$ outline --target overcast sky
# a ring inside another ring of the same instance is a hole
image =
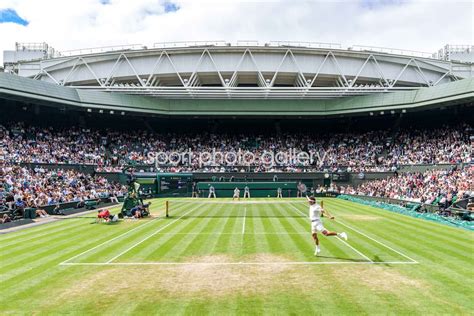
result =
[[[276,40],[341,43],[346,46],[359,45],[390,47],[428,52],[434,52],[446,44],[474,44],[473,27],[474,6],[472,0],[366,0],[312,1],[292,0],[270,1],[221,0],[217,1],[183,0],[0,0],[0,51],[14,49],[14,42],[46,42],[58,50],[66,50],[113,45],[134,44],[151,45],[156,42],[173,41],[217,40],[235,41],[240,40],[257,40],[261,42]]]

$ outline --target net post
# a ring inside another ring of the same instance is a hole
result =
[[[166,199],[165,204],[166,217],[169,217],[169,201],[167,200]]]

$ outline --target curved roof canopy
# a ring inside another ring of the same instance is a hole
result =
[[[295,99],[247,100],[229,99],[225,100],[185,99],[160,99],[144,96],[82,90],[74,88],[61,86],[5,73],[0,73],[0,98],[21,100],[33,103],[72,107],[78,109],[91,111],[102,110],[174,116],[192,115],[219,116],[291,116],[296,117],[304,115],[315,116],[329,116],[333,115],[367,113],[374,111],[393,111],[397,112],[445,106],[462,103],[472,103],[474,99],[474,79],[465,79],[433,87],[421,88],[417,90],[386,93],[377,93],[368,95],[321,100]]]

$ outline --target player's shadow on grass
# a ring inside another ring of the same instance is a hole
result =
[[[334,259],[342,260],[352,262],[367,262],[367,260],[365,259],[346,258],[342,257],[332,256],[324,256],[318,255],[317,258]]]
[[[393,267],[393,265],[389,263],[382,263],[385,261],[381,259],[378,255],[374,255],[373,259],[371,259],[375,262],[378,262],[379,264],[380,265],[389,267]]]
[[[91,222],[90,224],[94,224],[96,225],[101,224],[99,225],[112,226],[119,225],[122,223],[118,221],[116,222],[100,223],[93,221],[95,222]]]

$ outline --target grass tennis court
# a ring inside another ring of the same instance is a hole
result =
[[[322,251],[319,257],[314,256],[305,199],[258,199],[233,203],[230,199],[204,200],[170,200],[170,218],[164,218],[164,199],[156,199],[151,206],[155,218],[136,221],[127,220],[116,224],[92,224],[95,213],[0,236],[1,251],[0,310],[1,314],[47,314],[56,313],[79,314],[215,314],[366,314],[471,314],[474,307],[474,233],[336,199],[324,199],[324,205],[336,218],[335,222],[324,218],[326,229],[348,232],[348,242],[336,237],[320,237]]]

